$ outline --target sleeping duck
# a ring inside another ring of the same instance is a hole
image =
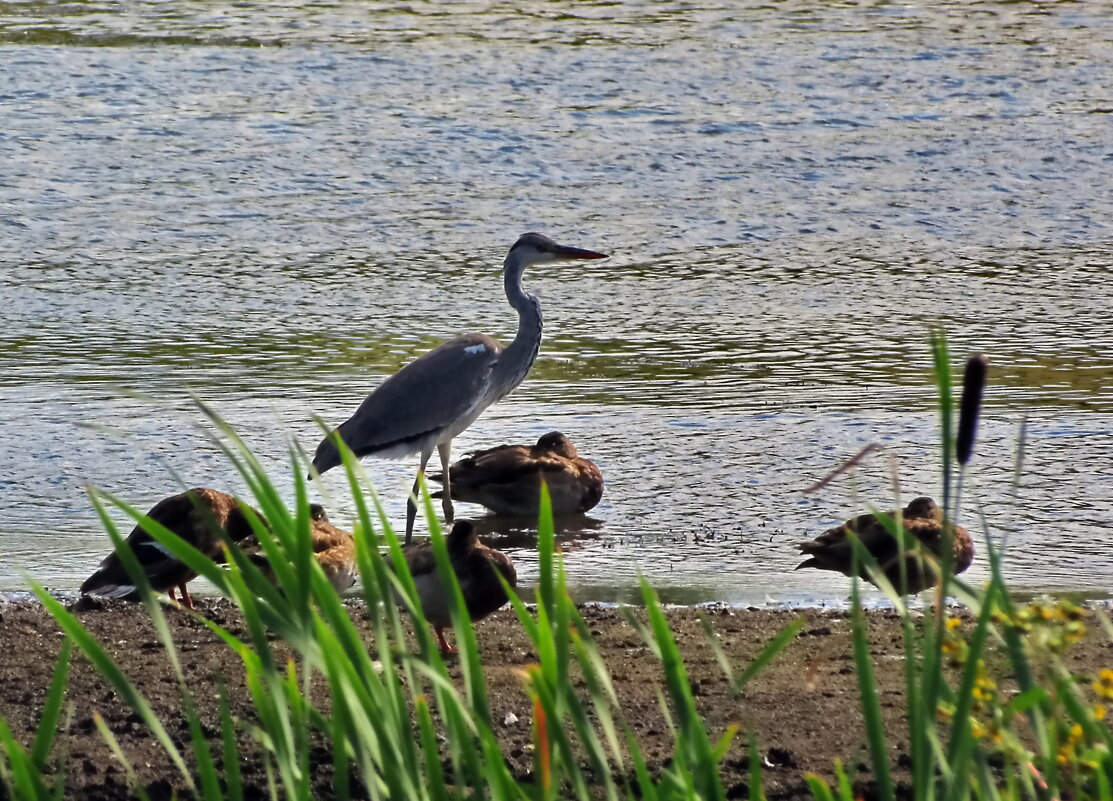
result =
[[[535,445],[507,445],[473,452],[450,466],[448,483],[453,500],[479,503],[497,514],[510,517],[536,518],[539,511],[540,479],[544,479],[548,485],[554,517],[586,512],[595,506],[602,497],[604,486],[603,475],[594,463],[580,456],[569,438],[560,431],[544,434]],[[443,473],[431,473],[429,480],[445,483]]]
[[[323,507],[318,504],[310,504],[311,537],[314,555],[328,578],[338,593],[347,590],[354,584],[357,575],[355,542],[352,534],[336,527],[330,522]],[[258,567],[271,582],[275,583],[276,579],[267,557],[260,549],[257,539],[253,536],[240,545],[250,552],[249,558]]]
[[[457,520],[445,539],[453,570],[460,585],[467,610],[473,622],[481,620],[507,603],[508,597],[496,574],[501,574],[511,587],[516,587],[516,572],[511,559],[506,554],[481,544],[471,521]],[[444,629],[451,626],[449,599],[444,585],[437,570],[435,556],[430,541],[405,546],[404,553],[407,564],[416,584],[418,595],[426,618],[432,625],[442,652],[451,653],[457,651],[445,640]]]
[[[232,495],[206,488],[195,488],[160,501],[146,514],[215,561],[223,561],[222,541],[218,532],[222,529],[232,541],[239,542],[254,532],[244,512],[247,507]],[[135,554],[154,590],[168,593],[171,600],[175,600],[175,589],[180,590],[182,605],[192,609],[195,605],[185,586],[198,575],[175,557],[143,528],[142,524],[137,524],[127,538],[126,543]],[[139,600],[139,593],[117,553],[113,552],[103,559],[98,568],[80,587],[80,594],[127,600]]]
[[[800,551],[809,558],[796,567],[838,571],[849,576],[852,569],[852,543],[847,534],[852,530],[877,562],[887,579],[903,595],[914,594],[934,585],[938,579],[939,555],[944,542],[944,513],[930,497],[918,497],[909,503],[902,513],[904,528],[920,546],[901,554],[896,538],[874,514],[861,515],[825,532],[812,541],[797,544]],[[953,525],[953,569],[956,574],[965,571],[973,560],[974,548],[971,536],[964,527]],[[901,560],[905,563],[907,586],[901,586]],[[863,565],[859,570],[859,577],[870,581],[867,571]],[[899,513],[895,509],[889,516],[894,517]]]

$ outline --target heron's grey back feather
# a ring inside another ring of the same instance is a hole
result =
[[[447,430],[453,437],[466,428],[485,407],[487,396],[491,389],[491,374],[503,348],[496,340],[484,334],[474,333],[461,336],[444,343],[416,359],[388,378],[367,397],[353,415],[338,427],[339,435],[357,458],[373,454],[397,458],[421,450],[423,445],[431,445],[442,438]],[[339,452],[329,436],[318,445],[313,464],[322,473],[341,463]]]

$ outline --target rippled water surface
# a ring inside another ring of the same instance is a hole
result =
[[[382,378],[440,340],[474,329],[509,340],[516,322],[502,295],[499,266],[508,246],[526,229],[613,255],[591,265],[534,267],[525,279],[546,310],[546,340],[529,380],[456,440],[456,453],[562,429],[605,471],[608,490],[589,520],[563,532],[569,577],[580,599],[631,599],[641,571],[673,602],[839,602],[849,588],[842,576],[796,571],[793,545],[872,503],[889,506],[893,468],[905,494],[939,494],[938,426],[927,332],[943,325],[955,358],[984,351],[993,364],[978,453],[963,486],[964,523],[1008,543],[1007,574],[1023,590],[1074,590],[1096,598],[1113,592],[1113,103],[1113,12],[1104,4],[959,2],[928,7],[793,1],[745,7],[674,2],[461,4],[8,2],[0,6],[0,301],[0,591],[24,588],[24,571],[55,589],[74,589],[109,547],[83,490],[93,483],[144,507],[185,484],[243,490],[204,427],[191,393],[224,414],[291,493],[288,443],[312,449],[319,435],[312,416],[339,423]],[[401,521],[416,459],[365,462],[393,517]],[[887,450],[816,495],[800,492],[870,441]],[[353,510],[342,476],[329,474],[321,488],[335,522],[347,523]],[[528,532],[502,537],[528,583],[534,569]],[[1020,432],[1026,421],[1024,463],[1013,500]],[[984,551],[971,575],[985,577]]]

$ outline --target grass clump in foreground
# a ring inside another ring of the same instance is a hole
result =
[[[65,754],[55,753],[55,733],[64,722],[63,698],[73,646],[83,652],[166,751],[180,775],[181,794],[204,799],[241,799],[254,794],[239,774],[241,741],[250,737],[264,761],[270,797],[296,800],[321,796],[310,760],[311,744],[331,758],[331,797],[410,799],[725,798],[719,766],[738,731],[733,727],[713,740],[698,713],[683,661],[654,591],[643,583],[647,623],[634,623],[663,668],[662,701],[674,740],[673,757],[660,772],[652,775],[588,629],[568,595],[546,502],[539,531],[539,575],[535,606],[528,607],[511,592],[512,604],[538,659],[522,669],[522,683],[533,707],[533,781],[519,781],[505,765],[493,729],[475,635],[454,582],[454,624],[461,678],[452,680],[416,601],[415,586],[405,569],[392,573],[381,551],[403,566],[400,544],[355,460],[343,454],[358,517],[355,542],[372,634],[362,638],[310,552],[308,495],[293,453],[296,506],[291,513],[246,446],[214,416],[228,458],[241,473],[268,524],[251,521],[283,590],[276,589],[233,547],[228,569],[216,566],[168,531],[152,525],[154,536],[238,605],[248,632],[242,640],[211,621],[199,618],[240,657],[255,710],[248,720],[235,720],[223,692],[219,697],[219,738],[207,738],[159,600],[146,585],[128,549],[119,550],[143,589],[144,602],[168,654],[190,730],[189,743],[177,742],[103,648],[61,604],[35,585],[35,592],[67,633],[36,734],[29,746],[20,745],[0,718],[0,798],[43,799],[65,797]],[[1064,604],[1014,604],[1001,577],[1001,554],[986,539],[993,580],[978,592],[949,577],[946,547],[938,596],[959,595],[975,613],[975,624],[965,632],[938,605],[917,622],[894,593],[893,600],[902,617],[911,778],[898,787],[889,760],[857,581],[852,594],[853,643],[873,779],[869,795],[879,799],[1112,799],[1113,769],[1105,705],[1113,702],[1113,670],[1090,677],[1071,676],[1062,658],[1094,614]],[[941,400],[945,507],[953,520],[973,442],[972,385],[966,389],[955,446],[948,357],[942,337],[935,338],[935,357]],[[750,665],[737,673],[721,649],[711,643],[737,691],[800,631],[799,620],[776,636]],[[838,765],[833,788],[815,774],[806,777],[816,799],[849,801],[860,794]],[[123,539],[106,510],[113,503],[140,521],[145,517],[121,501],[93,492],[93,501],[118,549]],[[749,798],[763,798],[761,760],[755,738],[749,738]],[[443,575],[450,575],[444,540],[426,496],[434,547]],[[135,794],[146,797],[107,725],[96,724],[129,772]],[[400,599],[415,619],[416,650],[412,650],[395,600]],[[276,637],[294,657],[280,657],[273,646]]]
[[[563,566],[556,552],[548,498],[543,499],[536,604],[529,608],[510,590],[511,603],[531,642],[537,661],[522,668],[522,683],[532,707],[534,769],[531,781],[517,780],[502,757],[491,720],[477,642],[428,495],[424,499],[441,576],[451,576],[452,613],[461,678],[453,680],[421,611],[400,543],[357,462],[345,451],[345,466],[357,513],[357,557],[371,633],[363,638],[310,550],[308,496],[296,454],[291,453],[297,503],[291,512],[253,454],[221,420],[209,414],[221,433],[220,446],[248,485],[261,517],[247,515],[277,577],[277,588],[231,543],[227,567],[219,566],[124,502],[93,490],[91,497],[114,544],[137,585],[178,680],[190,741],[179,744],[107,651],[62,604],[32,581],[32,589],[66,633],[164,749],[178,772],[181,794],[204,799],[240,799],[253,794],[239,775],[241,740],[251,737],[263,759],[271,798],[304,799],[321,796],[310,752],[332,756],[330,798],[435,799],[677,798],[725,799],[718,767],[737,730],[712,741],[699,716],[681,657],[653,589],[642,584],[649,624],[638,627],[663,666],[667,684],[661,700],[676,744],[670,766],[651,776],[587,626],[567,593]],[[240,657],[254,709],[251,719],[235,720],[223,692],[219,702],[220,736],[214,748],[187,684],[163,608],[107,510],[111,504],[123,509],[177,557],[207,579],[238,607],[248,633],[241,639],[211,620],[195,615]],[[53,739],[62,719],[63,695],[73,647],[67,645],[61,655],[34,745],[25,750],[0,721],[0,792],[21,800],[65,797],[65,755],[51,755]],[[139,798],[147,796],[110,729],[97,719],[99,731],[124,767]],[[767,663],[801,627],[795,622],[760,654],[755,665]],[[416,651],[408,639],[398,603],[413,616]],[[584,680],[580,690],[569,677],[573,672]],[[294,657],[279,657],[275,643]]]

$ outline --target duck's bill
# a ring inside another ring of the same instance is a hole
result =
[[[559,258],[566,259],[578,259],[582,260],[607,258],[609,255],[585,249],[578,248],[560,245],[556,245],[553,250],[554,254]]]

